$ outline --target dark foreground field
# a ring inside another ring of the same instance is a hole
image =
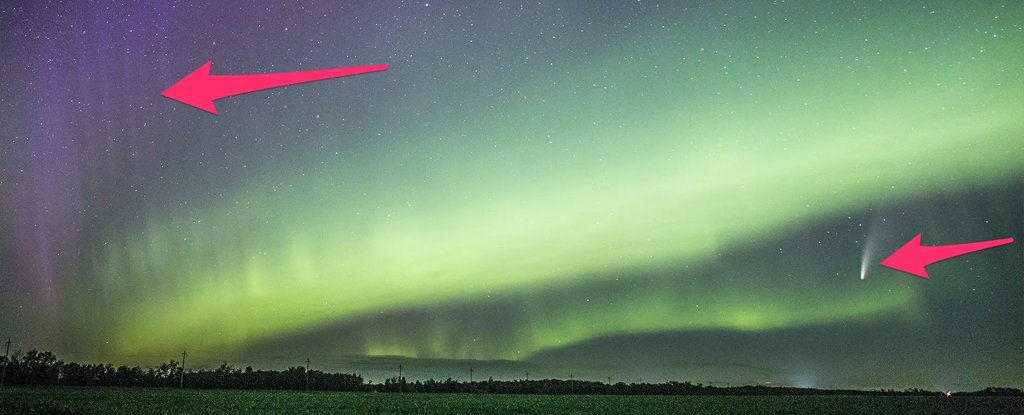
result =
[[[449,394],[398,394],[262,391],[146,389],[93,388],[7,388],[0,391],[0,413],[77,414],[293,414],[550,414],[566,413],[587,414],[870,414],[1024,414],[1024,398],[994,397],[955,397],[950,399],[934,397],[808,396],[576,396]]]

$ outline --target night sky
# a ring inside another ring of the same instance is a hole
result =
[[[286,367],[312,359],[314,369],[361,372],[378,381],[403,364],[409,378],[476,378],[544,377],[825,387],[962,389],[1024,385],[1024,87],[1024,5],[1019,2],[747,1],[331,2],[269,6],[248,2],[29,2],[0,5],[0,333],[16,349],[49,349],[68,360],[150,365],[173,359],[188,347],[191,366]],[[209,60],[214,74],[245,74],[387,64],[390,70],[248,94],[217,101],[217,116],[160,96],[161,91]],[[1013,237],[1016,243],[930,265],[928,281],[877,264],[919,232],[928,246]]]

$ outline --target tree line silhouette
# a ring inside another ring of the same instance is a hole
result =
[[[178,387],[181,381],[182,369],[179,362],[172,360],[157,367],[143,369],[137,366],[116,366],[109,364],[82,364],[58,360],[53,353],[33,350],[23,354],[16,354],[8,361],[2,361],[6,366],[5,385],[46,386],[106,386],[129,387]],[[364,390],[365,385],[362,377],[356,374],[328,373],[316,370],[307,371],[305,367],[290,367],[283,371],[265,370],[255,370],[251,367],[239,369],[225,363],[213,370],[202,369],[185,371],[184,386],[191,388],[263,389],[343,391]]]
[[[945,393],[920,389],[838,390],[755,385],[722,387],[673,381],[662,383],[610,383],[580,380],[543,379],[539,380],[509,380],[459,381],[448,379],[441,381],[432,379],[409,382],[405,377],[391,377],[380,383],[367,382],[358,374],[330,373],[297,366],[278,371],[270,370],[239,369],[225,363],[215,369],[185,370],[183,387],[199,389],[256,389],[425,393],[555,394],[606,395],[878,395],[941,396]],[[4,386],[103,386],[126,387],[178,387],[182,379],[182,369],[178,361],[172,360],[157,367],[146,368],[100,364],[83,364],[59,360],[53,353],[33,350],[26,353],[16,353],[10,358],[0,357],[0,361],[5,369]],[[1024,396],[1020,389],[991,387],[979,391],[957,393],[958,396]]]

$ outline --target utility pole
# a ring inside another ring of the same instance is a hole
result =
[[[403,369],[401,364],[399,365],[399,369],[398,386],[399,392],[402,392],[402,369]]]
[[[4,358],[4,363],[2,375],[0,375],[0,387],[1,389],[4,385],[6,374],[6,370],[9,363],[8,359],[11,342],[10,337],[6,343],[6,348]]]
[[[611,385],[612,384],[610,375],[607,379],[608,381],[608,385]]]
[[[473,383],[473,370],[471,367],[469,370],[469,377],[470,383]]]
[[[530,376],[529,372],[526,372],[526,379],[525,379],[528,383],[529,379],[529,374]]]
[[[185,370],[185,359],[187,355],[186,349],[183,349],[181,364],[180,382],[179,387],[183,389],[183,385]]]
[[[305,390],[308,391],[309,389],[309,374],[310,360],[307,356],[306,362],[305,379]]]

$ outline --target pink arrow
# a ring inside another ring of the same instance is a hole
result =
[[[209,73],[212,62],[208,61],[197,69],[163,91],[161,95],[214,114],[218,114],[212,101],[251,92],[302,83],[387,70],[387,64],[293,72],[240,75],[213,75]]]
[[[957,256],[994,247],[1012,243],[1014,238],[1009,238],[969,243],[940,246],[922,246],[920,233],[888,257],[881,261],[881,265],[917,276],[928,279],[929,277],[925,269],[927,265]]]

